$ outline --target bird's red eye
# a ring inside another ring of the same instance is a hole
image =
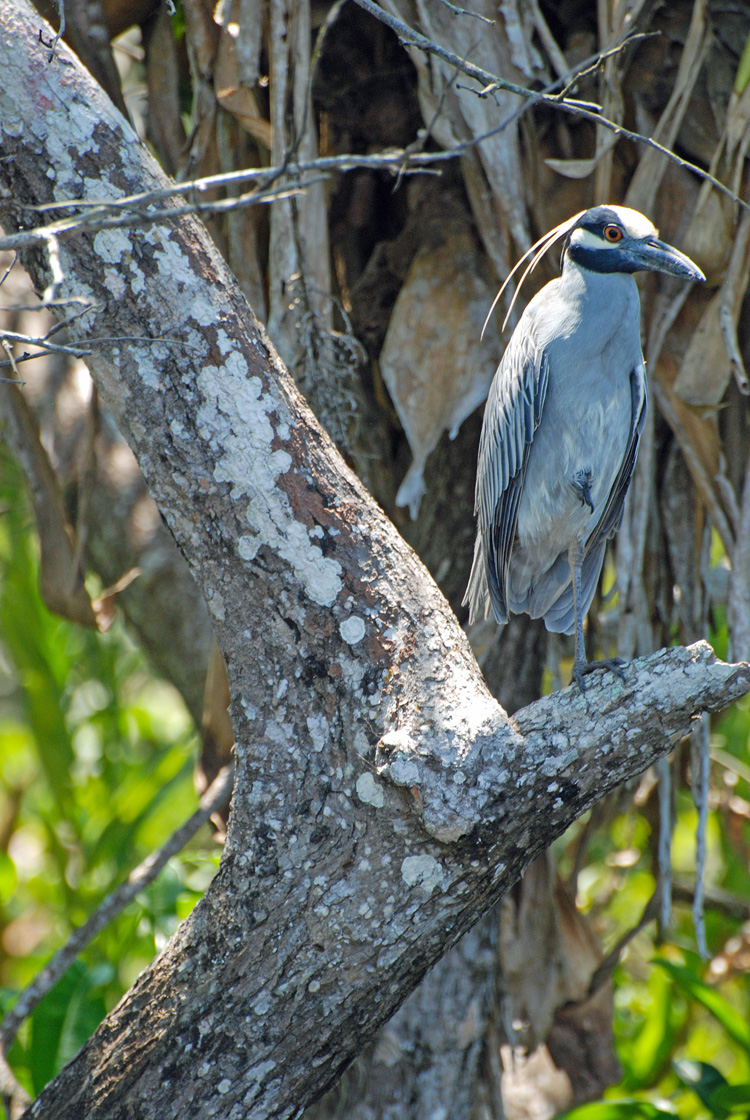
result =
[[[622,239],[623,233],[619,226],[613,224],[609,224],[604,229],[604,238],[610,243],[617,243]]]

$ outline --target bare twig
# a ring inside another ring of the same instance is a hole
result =
[[[0,239],[0,249],[21,249],[47,243],[53,272],[53,282],[44,293],[43,303],[48,305],[63,277],[59,261],[59,240],[84,231],[150,225],[194,213],[223,213],[246,205],[263,204],[297,195],[313,184],[324,180],[327,176],[319,175],[298,183],[266,190],[261,189],[233,198],[214,201],[196,202],[161,210],[138,209],[134,200],[126,207],[127,212],[116,217],[108,216],[122,208],[114,202],[98,202],[83,216],[59,221],[53,225],[22,232]],[[163,197],[167,194],[184,194],[188,188],[206,189],[197,181],[160,192],[154,192],[149,198]],[[267,169],[262,174],[267,178],[279,169]],[[79,205],[74,201],[65,204],[66,209]],[[296,168],[289,173],[294,174]]]
[[[14,253],[10,263],[0,279],[0,288],[5,283],[16,264],[18,259],[18,254]]]
[[[454,14],[468,16],[477,19],[486,24],[493,25],[495,21],[481,14],[462,8],[456,6],[448,0],[440,0],[440,2]]]
[[[15,366],[41,357],[43,353],[62,353],[70,357],[83,359],[92,354],[92,346],[105,343],[146,343],[150,344],[165,343],[189,348],[191,344],[186,341],[166,336],[151,337],[147,336],[106,336],[90,338],[85,347],[46,343],[44,339],[20,335],[0,330],[0,344],[5,351],[4,340],[20,341],[39,348],[42,353],[25,353],[10,360],[0,360],[0,368],[6,368],[12,364]]]
[[[59,40],[64,36],[66,25],[65,0],[55,0],[59,18],[59,27],[57,33],[49,43],[45,43],[40,29],[39,36],[39,40],[43,45],[49,49],[50,53],[47,61],[51,63],[54,57]]]
[[[31,1098],[16,1078],[4,1054],[2,1045],[0,1042],[0,1092],[9,1120],[15,1120],[22,1116],[31,1102]]]
[[[0,345],[7,356],[7,361],[0,363],[3,366],[10,366],[14,376],[11,378],[0,378],[0,382],[22,385],[26,384],[21,379],[17,367],[17,363],[10,346],[5,338],[0,337]]]
[[[72,200],[28,208],[43,212],[65,209],[84,211],[74,217],[0,238],[0,250],[18,250],[47,243],[53,255],[53,282],[45,292],[43,305],[55,305],[54,292],[63,276],[59,266],[59,241],[80,232],[153,224],[194,213],[224,213],[244,206],[262,204],[299,194],[308,187],[326,178],[326,172],[343,172],[354,169],[391,170],[396,174],[413,173],[435,164],[460,157],[473,147],[502,131],[523,112],[523,107],[494,128],[446,151],[426,153],[402,149],[370,155],[346,155],[326,157],[264,169],[247,169],[208,177],[115,200]],[[647,137],[623,128],[588,110],[580,103],[552,101],[552,105],[594,120],[622,137],[656,148],[667,158],[705,180],[746,210],[750,211],[750,205],[730,191],[725,185],[703,170]],[[263,179],[267,182],[281,177],[296,178],[312,170],[324,173],[293,185],[251,191],[236,197],[214,201],[196,201],[179,206],[157,210],[143,209],[144,205],[187,193],[194,195],[220,187],[228,187],[244,181]],[[545,100],[546,94],[530,94],[535,101]]]
[[[558,97],[565,98],[568,92],[576,86],[580,81],[597,73],[608,59],[620,53],[627,47],[636,42],[659,36],[662,32],[643,32],[630,34],[621,39],[608,49],[598,52],[575,67],[572,72],[572,78],[566,75],[566,79],[560,78],[557,85],[565,79],[566,83],[558,93]]]
[[[612,46],[585,59],[575,68],[540,91],[514,87],[514,91],[526,97],[526,103],[490,130],[466,140],[447,151],[424,153],[418,143],[405,148],[364,155],[345,154],[300,161],[294,159],[296,145],[278,166],[246,169],[206,177],[113,200],[65,200],[26,208],[42,213],[73,209],[80,214],[53,227],[43,227],[0,240],[0,249],[37,244],[44,234],[40,231],[54,229],[57,237],[84,229],[111,228],[101,220],[121,210],[136,210],[140,221],[155,221],[192,212],[210,212],[270,201],[277,197],[269,189],[281,177],[296,178],[308,172],[344,172],[355,169],[390,170],[398,176],[423,169],[433,164],[455,159],[504,130],[532,106],[541,102],[568,111],[582,113],[626,137],[659,149],[667,157],[730,195],[735,202],[750,208],[711,175],[643,135],[625,130],[614,122],[605,120],[592,103],[570,100],[565,96],[577,81],[596,72],[603,63],[633,43],[657,34],[650,32],[629,35]],[[261,182],[257,191],[217,202],[196,202],[195,197],[223,187],[227,188],[254,181]],[[184,208],[142,213],[140,207],[178,195],[189,195],[195,200]],[[314,73],[325,32],[338,15],[339,4],[333,8],[318,35],[311,62],[311,78]],[[507,84],[477,67],[472,68],[490,82],[481,90],[472,90],[479,96],[488,96],[495,89],[506,88]],[[467,65],[459,56],[443,51],[458,72]],[[298,182],[298,190],[311,184]],[[81,211],[89,211],[86,221]]]
[[[230,764],[222,769],[201,798],[200,806],[185,823],[176,830],[162,848],[148,857],[132,871],[127,881],[114,890],[99,906],[85,923],[74,932],[65,946],[58,950],[33,981],[21,994],[13,1008],[6,1014],[0,1026],[0,1056],[9,1049],[22,1022],[32,1013],[46,993],[53,987],[83,949],[149,884],[153,881],[169,859],[178,853],[214,812],[225,806],[231,795],[234,776],[234,765]]]
[[[63,353],[75,357],[81,357],[90,352],[79,347],[69,346],[47,342],[45,338],[30,336],[11,331],[0,330],[0,339],[6,342],[18,342],[28,345],[32,345],[41,349],[46,352],[57,353]],[[19,360],[26,360],[31,357],[36,357],[40,355],[27,355]],[[0,363],[4,365],[8,363]]]
[[[690,170],[746,210],[750,210],[750,205],[737,196],[729,187],[698,166],[678,156],[668,148],[649,137],[632,131],[594,111],[585,104],[565,98],[564,92],[557,94],[532,91],[486,71],[444,47],[428,39],[405,23],[382,9],[372,0],[354,0],[357,4],[392,29],[406,45],[415,47],[439,58],[480,83],[481,91],[486,94],[488,89],[502,89],[520,96],[532,103],[539,104],[591,120],[622,138],[643,144],[659,152],[677,165]]]
[[[622,935],[592,975],[586,997],[588,999],[593,995],[609,980],[625,949],[635,936],[658,915],[660,907],[660,890],[658,886],[646,905],[638,922]]]

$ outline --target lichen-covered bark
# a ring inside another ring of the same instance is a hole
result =
[[[205,596],[230,677],[237,744],[237,782],[228,838],[219,873],[202,903],[72,1062],[33,1104],[36,1117],[286,1117],[297,1113],[327,1087],[430,967],[516,879],[522,868],[590,804],[644,768],[689,729],[693,713],[722,706],[750,688],[750,669],[718,663],[706,646],[664,652],[630,666],[625,684],[614,677],[592,682],[585,697],[571,690],[522,710],[512,722],[487,692],[463,633],[426,571],[339,456],[297,392],[199,222],[190,220],[137,230],[106,230],[61,241],[62,296],[87,296],[97,307],[70,332],[123,340],[97,344],[89,364],[101,395],[143,467],[149,486]],[[35,221],[25,206],[73,197],[111,198],[155,187],[163,181],[147,151],[63,46],[52,63],[38,37],[39,19],[23,4],[1,11],[0,217],[9,231]],[[43,251],[26,259],[39,284],[49,282]]]

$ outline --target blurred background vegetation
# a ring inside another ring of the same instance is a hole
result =
[[[604,198],[643,208],[708,274],[707,290],[690,294],[646,281],[644,325],[653,404],[632,503],[588,625],[591,648],[631,655],[706,635],[721,656],[747,656],[750,519],[746,390],[743,359],[748,349],[748,228],[731,202],[705,193],[690,173],[621,143],[615,148],[593,125],[535,110],[434,179],[361,170],[336,176],[302,203],[235,212],[207,223],[258,315],[338,445],[424,560],[459,615],[473,539],[472,489],[482,398],[501,348],[497,335],[478,347],[478,328],[501,278],[530,241],[572,213]],[[228,752],[222,685],[203,693],[212,640],[204,606],[111,421],[101,415],[84,366],[69,356],[54,353],[23,365],[24,398],[39,430],[20,447],[1,416],[7,446],[0,448],[0,1006],[3,1010],[101,901],[190,814]],[[691,910],[695,897],[697,812],[690,790],[694,767],[687,742],[673,755],[673,920],[661,931],[658,920],[659,799],[655,773],[593,809],[533,867],[488,923],[495,998],[481,1023],[487,1037],[470,1120],[542,1120],[557,1115],[600,1120],[667,1115],[698,1119],[750,1116],[750,700],[713,722],[705,881],[707,960],[698,952]],[[518,105],[487,99],[475,119],[455,73],[440,75],[354,4],[184,0],[171,17],[162,3],[91,2],[68,10],[68,39],[171,174],[186,178],[278,162],[302,129],[301,155],[367,153],[417,142],[429,150],[476,137]],[[611,117],[662,139],[748,196],[750,9],[738,1],[485,3],[468,5],[496,21],[490,31],[440,6],[394,2],[389,8],[433,38],[524,85],[543,84],[634,30],[654,34],[595,71],[575,92],[601,102]],[[62,1067],[161,947],[204,891],[219,864],[220,837],[206,825],[155,881],[100,934],[25,1022],[8,1058],[32,1096]],[[527,619],[515,619],[498,638],[494,627],[477,627],[471,637],[490,685],[510,712],[566,679],[571,649]],[[309,1117],[420,1116],[415,1045],[397,1061],[375,1047]],[[86,627],[49,612],[41,592],[51,539],[61,528],[76,543],[69,573],[54,569],[58,586],[84,568],[88,600],[126,579]],[[52,324],[17,264],[0,289],[4,327],[39,338]],[[46,455],[65,505],[60,516],[38,496]],[[740,364],[716,326],[722,306],[730,309]],[[382,1086],[394,1064],[402,1067],[389,1113]],[[103,49],[95,19],[103,20],[115,45]],[[555,273],[549,259],[537,270],[537,288]],[[310,47],[322,27],[326,35],[311,62]],[[312,89],[312,112],[298,118]],[[17,343],[16,358],[36,348]]]
[[[2,638],[0,681],[0,1005],[4,1012],[67,937],[141,860],[159,847],[196,806],[193,773],[199,740],[192,720],[175,688],[155,675],[120,619],[104,634],[87,630],[48,612],[39,593],[38,541],[22,472],[3,450],[0,454],[0,627]],[[203,892],[217,869],[220,849],[207,825],[146,891],[108,926],[45,998],[22,1029],[9,1055],[23,1086],[34,1096],[74,1053],[160,949]]]

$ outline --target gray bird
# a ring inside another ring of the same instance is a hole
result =
[[[574,678],[583,690],[583,675],[598,666],[618,669],[618,662],[586,662],[583,626],[603,566],[606,544],[619,528],[645,419],[647,382],[640,340],[640,303],[633,272],[659,271],[693,281],[706,279],[690,259],[658,238],[658,231],[642,213],[620,206],[599,206],[580,213],[548,233],[523,256],[505,283],[531,255],[520,284],[552,245],[565,236],[561,277],[550,282],[529,302],[510,340],[489,391],[479,449],[475,501],[478,522],[474,559],[464,603],[470,604],[470,622],[487,617],[491,609],[498,623],[507,623],[509,613],[527,613],[533,618],[543,618],[548,631],[575,634]]]

